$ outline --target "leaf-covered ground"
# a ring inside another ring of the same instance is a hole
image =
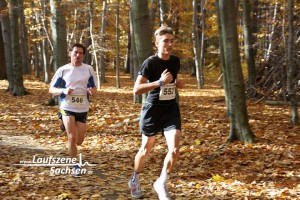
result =
[[[121,89],[115,89],[115,77],[110,72],[107,77],[108,83],[103,84],[97,96],[92,98],[91,109],[88,120],[88,132],[85,140],[80,150],[83,161],[95,166],[85,166],[89,173],[77,178],[69,174],[63,175],[53,175],[50,166],[29,166],[15,165],[23,162],[52,157],[59,158],[66,158],[66,134],[60,131],[57,116],[58,108],[44,105],[49,100],[48,85],[32,78],[27,77],[24,84],[30,94],[22,97],[14,97],[5,92],[7,81],[0,81],[0,193],[1,199],[117,199],[124,200],[131,199],[128,188],[127,183],[132,171],[134,157],[140,145],[140,136],[136,120],[139,116],[141,105],[132,103],[132,88],[133,82],[127,74],[122,74]],[[289,106],[266,106],[263,102],[257,103],[247,100],[250,125],[257,138],[257,144],[245,144],[238,142],[222,146],[227,139],[229,128],[229,120],[225,118],[224,95],[219,84],[207,84],[206,89],[197,90],[195,79],[185,74],[180,74],[186,83],[186,89],[180,90],[180,101],[182,116],[183,132],[180,150],[181,154],[175,170],[171,175],[168,186],[173,199],[300,199],[300,127],[289,125]],[[152,185],[160,173],[163,159],[166,153],[166,147],[163,136],[159,135],[154,149],[147,161],[143,171],[140,177],[145,199],[155,200],[157,197]]]

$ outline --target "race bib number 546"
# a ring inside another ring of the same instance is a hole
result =
[[[175,88],[176,87],[175,83],[171,83],[173,84],[167,84],[163,86],[162,85],[160,89],[159,100],[171,100],[175,98],[176,97],[176,93]]]
[[[67,101],[69,105],[77,107],[84,106],[85,106],[87,102],[87,98],[86,95],[71,95],[67,96]]]

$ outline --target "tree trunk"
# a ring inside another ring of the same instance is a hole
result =
[[[11,0],[10,3],[10,20],[11,40],[12,49],[13,65],[13,72],[14,78],[13,95],[16,96],[22,96],[26,94],[26,93],[23,82],[21,56],[20,52],[19,31],[19,22],[18,24],[19,19],[18,4],[18,0]]]
[[[150,21],[150,26],[151,32],[153,32],[155,21],[156,14],[157,10],[157,6],[159,6],[157,4],[158,0],[151,0],[150,5],[149,13]]]
[[[220,59],[222,68],[222,72],[221,76],[222,76],[223,87],[225,91],[228,91],[229,85],[227,81],[227,80],[229,80],[224,77],[227,76],[227,73],[225,69],[225,57],[224,59],[225,53],[225,48],[223,42],[224,38],[223,40],[221,21],[221,15],[219,5],[219,0],[215,0],[215,3],[217,15],[217,19],[219,36],[220,52]],[[226,116],[229,117],[230,110],[229,101],[229,97],[230,93],[229,92],[226,96],[225,94],[226,112]]]
[[[42,0],[44,1],[40,2],[40,6],[42,11],[43,27],[41,31],[42,37],[43,37],[42,42],[42,63],[44,71],[44,82],[46,83],[50,83],[51,79],[50,75],[51,75],[50,65],[49,56],[49,44],[47,29],[46,27],[48,27],[48,21],[44,20],[46,18],[45,13],[46,15],[45,9],[47,8],[46,5],[46,0]]]
[[[90,27],[89,29],[91,41],[93,56],[94,54],[94,59],[96,67],[94,68],[96,68],[97,82],[98,83],[97,88],[99,89],[101,88],[101,84],[99,72],[99,67],[97,55],[95,47],[95,43],[93,33],[93,1],[90,1],[89,4],[89,21],[90,19],[89,24],[90,24],[89,27]]]
[[[230,107],[229,111],[230,111],[229,115],[231,120],[230,123],[230,132],[228,142],[235,140],[253,143],[254,141],[254,135],[250,128],[248,121],[248,117],[246,104],[245,89],[242,70],[240,60],[238,41],[237,27],[236,16],[236,9],[231,5],[235,5],[235,0],[218,0],[219,7],[222,35],[222,41],[224,49],[224,65],[225,74],[224,78],[227,79],[228,87],[226,93]]]
[[[20,27],[20,38],[21,56],[22,64],[23,74],[31,74],[31,70],[29,60],[28,47],[27,40],[28,42],[27,35],[27,30],[25,20],[23,0],[18,0],[19,2],[19,7]]]
[[[150,20],[148,8],[148,1],[132,0],[132,13],[133,31],[136,50],[137,54],[138,62],[138,66],[141,66],[142,62],[152,54],[153,54],[152,49],[152,43],[150,25]],[[144,102],[145,98],[144,94],[142,102]]]
[[[6,65],[6,69],[7,77],[9,85],[8,86],[7,91],[11,93],[13,92],[14,81],[13,72],[13,64],[12,51],[11,36],[10,21],[9,19],[7,3],[5,0],[0,0],[0,10],[2,10],[3,14],[4,15],[0,15],[1,23],[1,28],[4,46],[4,52]],[[4,12],[5,11],[6,11],[8,12]]]
[[[288,94],[290,99],[291,107],[291,114],[292,112],[291,118],[291,122],[294,126],[295,125],[299,124],[297,96],[296,95],[297,79],[298,67],[294,60],[296,56],[295,57],[294,45],[295,47],[294,36],[294,20],[293,14],[294,0],[288,0],[288,36],[287,65],[288,67],[287,78]]]
[[[52,42],[53,40],[53,68],[55,72],[60,66],[62,66],[68,62],[68,56],[67,58],[68,53],[66,37],[66,29],[67,31],[66,24],[66,20],[64,15],[63,14],[66,9],[64,5],[62,0],[50,0],[51,16]]]
[[[132,81],[133,79],[133,72],[132,74],[130,63],[131,65],[131,60],[129,59],[131,59],[130,55],[131,49],[131,43],[130,30],[127,35],[128,38],[127,43],[126,56],[124,64],[124,69],[125,73],[130,73],[130,77]]]
[[[93,17],[92,12],[93,14],[92,9],[93,9],[92,7],[93,3],[92,1],[88,3],[89,7],[88,6],[89,12],[89,14],[87,16],[87,22],[86,24],[87,28],[86,37],[85,46],[87,51],[86,51],[84,59],[84,63],[91,65],[92,61],[92,56],[90,52],[89,48],[92,44],[91,33],[92,32],[91,29],[91,22],[93,21],[92,18]]]
[[[41,71],[40,60],[41,57],[38,55],[40,55],[39,44],[38,39],[40,35],[40,30],[36,28],[37,29],[33,30],[33,36],[35,40],[33,42],[33,62],[35,71],[35,76],[36,78],[40,78]],[[39,14],[37,10],[36,9],[33,13],[32,22],[33,26],[36,27],[39,23],[40,25]],[[35,1],[31,1],[31,7],[35,7],[34,2]]]
[[[205,27],[205,10],[204,8],[205,0],[201,0],[201,5],[200,9],[201,15],[201,29],[200,52],[200,78],[201,88],[204,88],[204,51],[205,53],[204,45],[205,33],[204,35]]]
[[[254,41],[252,33],[252,28],[251,11],[251,7],[250,0],[243,0],[242,2],[243,12],[242,17],[243,15],[243,26],[244,40],[244,44],[245,58],[247,63],[248,73],[248,78],[250,86],[255,84],[256,74],[255,64],[254,51]]]
[[[103,1],[102,18],[101,31],[100,36],[101,40],[100,47],[100,59],[101,77],[101,82],[104,83],[108,81],[106,81],[105,72],[106,68],[104,60],[104,53],[105,45],[105,41],[106,35],[105,37],[106,31],[106,18],[107,4],[106,0]]]
[[[120,52],[119,35],[120,35],[119,26],[119,10],[120,2],[119,0],[117,1],[116,12],[116,88],[120,88],[121,87],[120,84],[120,72],[119,74],[120,66],[120,55],[119,57]]]
[[[199,89],[203,88],[202,86],[200,75],[201,75],[200,68],[200,62],[201,64],[200,57],[200,29],[198,19],[199,11],[198,7],[199,3],[199,0],[193,0],[193,17],[192,36],[193,46],[194,58],[196,69],[197,88]]]
[[[146,1],[133,0],[132,2],[133,20],[133,27],[135,42],[138,57],[139,65],[140,67],[142,63],[142,62],[152,54],[152,36],[150,28],[150,21],[148,9],[148,2]]]
[[[277,0],[275,2],[274,14],[272,19],[271,32],[269,33],[268,44],[268,48],[266,52],[266,55],[265,60],[268,61],[273,47],[273,37],[275,29],[277,14],[278,3]]]
[[[1,51],[0,56],[0,80],[2,80],[7,79],[6,68],[6,63],[4,51],[4,45],[2,33],[1,28],[1,22],[0,24],[0,53]]]
[[[171,24],[169,20],[168,19],[168,14],[169,10],[168,1],[164,0],[159,0],[160,12],[160,26],[171,26]]]

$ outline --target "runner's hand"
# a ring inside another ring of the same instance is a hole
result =
[[[183,88],[185,84],[184,81],[180,80],[177,80],[176,82],[176,86],[179,88]]]
[[[96,88],[93,88],[91,87],[87,89],[89,95],[91,95],[91,96],[95,94],[96,92]]]
[[[62,92],[66,95],[70,95],[73,91],[74,89],[69,88],[65,88],[65,90],[64,88]]]
[[[163,83],[164,84],[169,84],[173,79],[173,77],[171,73],[167,71],[169,70],[167,68],[166,71],[165,69],[161,75],[160,79]]]

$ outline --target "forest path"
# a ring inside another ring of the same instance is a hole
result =
[[[133,83],[128,74],[121,74],[121,89],[115,89],[115,76],[111,73],[107,73],[108,83],[103,84],[97,95],[91,99],[91,107],[88,118],[88,130],[84,142],[80,148],[83,161],[92,165],[83,166],[88,172],[79,177],[75,177],[67,173],[51,174],[65,168],[60,166],[53,169],[49,166],[24,166],[16,165],[23,161],[32,162],[34,158],[45,159],[50,158],[67,158],[66,142],[67,138],[65,133],[61,133],[57,116],[58,108],[54,106],[48,106],[44,103],[49,99],[48,86],[31,77],[27,77],[24,83],[29,95],[18,97],[13,96],[5,92],[7,81],[0,81],[0,197],[4,199],[77,199],[114,200],[132,200],[127,183],[133,171],[133,160],[141,142],[138,124],[136,120],[139,116],[141,105],[132,102],[132,87]],[[289,121],[290,115],[290,106],[273,106],[265,105],[263,101],[256,103],[248,99],[247,102],[250,126],[256,137],[257,142],[253,144],[247,144],[236,142],[226,145],[219,151],[219,147],[226,142],[229,132],[229,121],[225,116],[226,111],[223,91],[217,83],[206,85],[205,89],[197,90],[195,78],[185,74],[181,76],[186,83],[186,88],[180,91],[180,105],[182,116],[182,134],[179,160],[169,179],[168,186],[172,198],[176,200],[212,199],[216,200],[249,199],[300,199],[300,126],[292,126]],[[141,186],[146,200],[158,200],[152,185],[161,172],[162,163],[166,153],[166,145],[163,137],[158,135],[155,145],[140,175]]]

